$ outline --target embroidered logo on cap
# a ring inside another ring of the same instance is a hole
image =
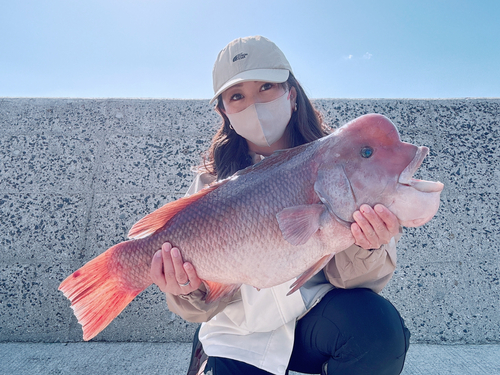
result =
[[[249,53],[240,53],[238,54],[234,57],[232,61],[235,62],[239,60],[245,59],[248,54]]]

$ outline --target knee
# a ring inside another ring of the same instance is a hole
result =
[[[386,299],[368,289],[354,289],[341,292],[341,296],[331,301],[337,305],[336,314],[336,325],[340,329],[343,340],[342,345],[337,346],[337,350],[332,359],[338,359],[342,363],[349,363],[357,369],[355,373],[386,374],[399,374],[403,367],[405,356],[409,346],[409,340],[410,334],[396,308]]]

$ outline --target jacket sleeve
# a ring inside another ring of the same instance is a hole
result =
[[[225,308],[230,301],[230,298],[223,299],[209,304],[205,303],[206,289],[203,283],[199,289],[187,295],[180,295],[176,296],[172,294],[166,293],[166,299],[169,310],[188,321],[201,323],[209,320],[214,316]],[[200,173],[195,178],[187,192],[186,196],[192,195],[206,186],[215,180],[214,176],[204,173]]]
[[[396,243],[402,235],[397,235],[388,245],[383,245],[380,249],[372,250],[366,250],[358,246],[354,245],[343,251],[335,255],[331,261],[325,266],[324,271],[327,278],[331,284],[338,288],[348,289],[355,288],[368,288],[378,293],[382,290],[391,278],[395,269],[397,260],[396,249]]]

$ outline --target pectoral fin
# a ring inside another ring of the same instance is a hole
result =
[[[323,204],[313,204],[311,205],[303,205],[286,208],[281,211],[276,215],[280,229],[285,240],[295,246],[305,244],[309,239],[321,226],[321,216],[327,210]]]

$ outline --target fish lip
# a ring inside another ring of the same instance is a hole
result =
[[[443,190],[444,185],[440,182],[429,181],[414,179],[413,176],[418,169],[429,152],[429,147],[421,146],[417,148],[417,152],[412,160],[408,165],[401,173],[398,180],[400,184],[409,186],[414,188],[419,191],[428,193],[433,192],[439,192]]]
[[[416,153],[414,157],[407,166],[400,174],[398,182],[405,185],[411,185],[413,178],[412,178],[415,173],[421,165],[423,161],[429,152],[429,147],[421,146],[417,148]]]

